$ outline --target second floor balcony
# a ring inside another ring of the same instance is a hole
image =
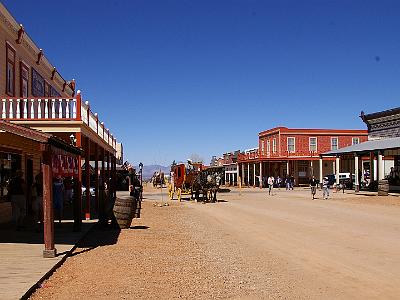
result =
[[[305,150],[290,151],[284,150],[286,151],[282,151],[270,152],[260,153],[260,151],[255,151],[247,153],[240,153],[238,156],[238,162],[257,161],[266,160],[270,159],[271,160],[288,159],[315,158],[319,158],[319,156],[322,152],[313,151]]]
[[[50,97],[32,98],[17,98],[5,97],[1,98],[0,107],[0,119],[11,121],[16,121],[23,124],[27,124],[35,122],[40,122],[44,121],[48,122],[68,124],[68,121],[72,122],[77,121],[88,127],[94,132],[107,144],[116,150],[117,146],[117,140],[104,125],[104,123],[99,121],[98,115],[92,112],[90,108],[89,102],[82,102],[79,90],[77,96],[73,98]]]

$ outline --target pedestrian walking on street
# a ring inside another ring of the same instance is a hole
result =
[[[316,192],[317,181],[313,175],[309,183],[310,185],[311,190],[312,198],[314,201]]]
[[[282,183],[282,180],[278,174],[276,181],[279,191]]]
[[[290,190],[291,185],[290,180],[290,176],[288,175],[285,179],[286,190]]]
[[[292,186],[290,186],[293,191],[294,189],[295,179],[293,175],[290,177],[290,185]]]
[[[272,175],[268,177],[269,194],[270,196],[272,192],[273,195],[273,193],[274,177]]]
[[[324,177],[323,180],[323,196],[324,200],[327,200],[329,196],[329,181],[327,177]]]

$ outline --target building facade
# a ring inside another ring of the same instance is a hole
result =
[[[0,2],[0,74],[4,74],[0,79],[0,119],[20,125],[27,126],[35,130],[46,132],[82,149],[83,153],[78,157],[79,173],[77,177],[80,183],[84,182],[86,186],[95,187],[97,204],[100,177],[91,178],[90,172],[82,172],[82,166],[86,162],[95,161],[95,174],[103,174],[102,182],[106,182],[111,194],[115,195],[115,172],[118,148],[122,159],[122,147],[117,146],[117,140],[93,110],[89,102],[84,100],[80,92],[76,89],[74,80],[65,80],[55,66],[50,63],[43,50],[36,45],[26,32],[24,27],[16,21]],[[0,151],[1,160],[11,158],[15,162],[15,166],[23,171],[26,178],[34,176],[40,172],[42,156],[38,155],[18,156],[18,152],[11,149]],[[90,193],[87,194],[84,206],[86,218],[91,218],[91,213],[95,208],[90,205]]]
[[[240,174],[244,185],[261,186],[267,176],[271,176],[284,178],[288,176],[294,177],[296,185],[308,183],[310,177],[314,176],[318,179],[322,174],[325,175],[335,173],[335,160],[332,158],[326,158],[323,162],[320,155],[328,151],[367,141],[368,135],[367,130],[343,130],[321,129],[298,129],[282,127],[276,127],[259,133],[259,146],[257,150],[249,151],[240,154],[238,160],[241,170]]]

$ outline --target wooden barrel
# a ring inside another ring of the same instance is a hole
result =
[[[389,185],[388,180],[384,180],[379,180],[378,185],[378,195],[381,196],[387,196],[389,191]]]
[[[130,196],[124,196],[126,197],[116,198],[116,199],[113,210],[115,218],[116,218],[118,224],[121,229],[125,229],[130,227],[132,220],[136,212],[136,210],[137,202],[135,198]]]

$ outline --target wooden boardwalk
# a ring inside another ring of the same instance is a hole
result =
[[[43,258],[42,253],[44,248],[43,241],[43,233],[38,233],[31,229],[24,231],[16,231],[5,225],[0,228],[0,299],[4,300],[13,299],[19,299],[64,257],[74,246],[79,240],[93,225],[94,221],[83,221],[81,232],[72,232],[73,221],[65,221],[61,224],[55,223],[55,237],[56,247],[58,255],[54,258]]]

